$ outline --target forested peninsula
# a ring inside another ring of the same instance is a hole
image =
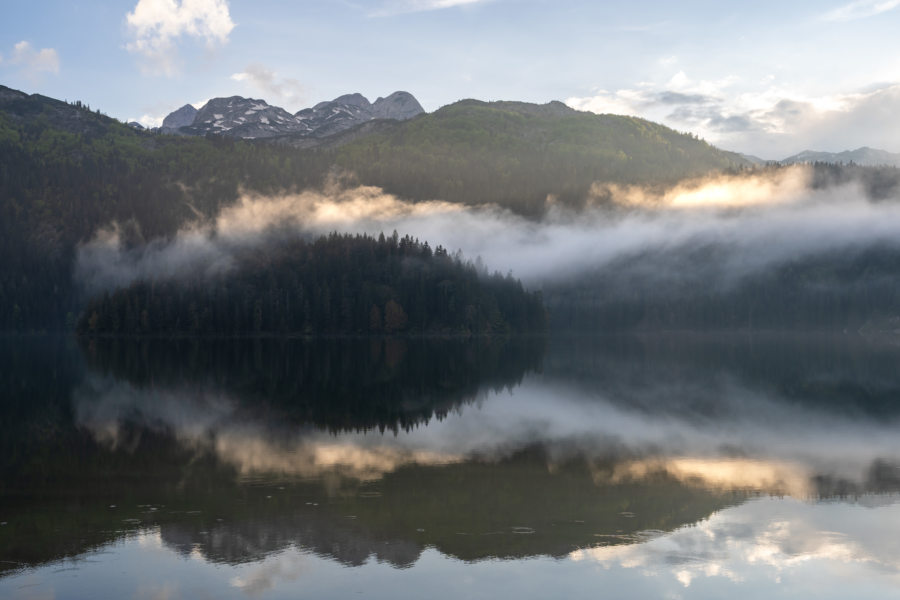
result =
[[[451,334],[497,334],[540,331],[546,326],[541,293],[524,291],[522,284],[510,275],[490,274],[439,246],[434,249],[412,237],[333,234],[310,241],[300,238],[273,245],[251,248],[237,254],[231,270],[214,276],[187,279],[141,280],[91,299],[79,320],[76,331],[82,335],[166,335],[367,334],[426,333]]]

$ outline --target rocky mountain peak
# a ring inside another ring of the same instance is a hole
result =
[[[198,111],[192,104],[187,104],[168,115],[163,121],[162,126],[162,130],[176,130],[181,127],[188,126],[192,124]]]
[[[282,108],[269,105],[265,100],[234,96],[211,99],[198,111],[190,127],[180,130],[185,133],[196,134],[216,133],[241,138],[262,138],[305,131],[307,127]]]
[[[403,120],[411,118],[419,114],[424,113],[424,109],[412,94],[404,91],[397,91],[384,98],[379,98],[372,104],[372,113],[374,118]]]
[[[346,94],[334,99],[332,102],[336,104],[342,104],[367,108],[371,106],[369,100],[360,93],[354,93],[350,94]]]
[[[235,96],[211,99],[198,111],[187,105],[170,114],[163,122],[162,132],[192,135],[218,134],[244,138],[259,138],[292,135],[313,138],[323,138],[374,119],[389,119],[404,120],[425,112],[417,100],[407,92],[398,91],[373,103],[360,93],[345,94],[330,101],[321,102],[310,108],[304,109],[292,115],[280,107],[270,105],[263,100]]]

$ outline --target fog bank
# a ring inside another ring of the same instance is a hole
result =
[[[512,273],[533,288],[622,261],[634,261],[647,277],[703,277],[712,285],[730,285],[746,276],[821,252],[851,253],[877,245],[895,247],[900,243],[900,203],[890,200],[873,201],[857,183],[812,190],[809,167],[798,166],[780,170],[693,180],[668,189],[596,185],[583,209],[564,207],[549,199],[547,213],[537,221],[494,206],[467,206],[435,200],[412,202],[368,186],[345,188],[331,182],[321,190],[271,196],[247,193],[213,219],[190,224],[172,238],[129,247],[122,226],[111,224],[78,250],[75,277],[90,293],[145,279],[216,276],[232,268],[236,252],[298,236],[313,237],[333,231],[374,235],[396,231],[463,253],[471,261],[480,256],[489,269]],[[673,270],[672,257],[684,257]]]

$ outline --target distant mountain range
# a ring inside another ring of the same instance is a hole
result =
[[[293,114],[264,100],[235,96],[211,99],[199,110],[188,103],[169,114],[155,131],[169,134],[199,136],[213,134],[246,139],[270,139],[300,148],[343,145],[359,137],[387,130],[380,125],[360,130],[359,125],[378,120],[405,121],[426,112],[415,97],[408,92],[397,91],[384,98],[380,97],[373,103],[359,93],[346,94],[332,100],[322,102]],[[889,166],[900,167],[900,154],[867,147],[835,153],[807,150],[778,161],[769,161],[749,154],[732,154],[736,164],[760,166],[770,163],[791,164],[813,163],[854,164],[861,166]],[[545,116],[559,116],[577,112],[561,103],[556,102],[544,105]],[[144,129],[137,123],[129,123],[133,128]],[[353,129],[349,136],[335,136]]]
[[[296,137],[318,139],[338,133],[375,119],[406,120],[425,112],[413,95],[403,91],[397,91],[384,98],[379,98],[373,103],[359,93],[347,94],[292,114],[280,107],[269,105],[266,101],[238,96],[211,99],[198,110],[189,104],[185,105],[168,115],[159,129],[161,133],[202,136],[208,134],[214,134],[247,139],[271,138],[287,135]]]
[[[892,166],[896,167],[900,166],[900,154],[867,147],[862,147],[857,149],[836,153],[807,150],[779,161],[783,164],[814,163],[853,164],[863,166]]]
[[[867,147],[861,147],[857,149],[838,152],[827,152],[807,150],[780,160],[766,160],[753,155],[740,153],[741,158],[756,166],[763,166],[769,164],[779,164],[783,165],[816,163],[863,166],[868,167],[900,167],[900,153],[892,153],[884,150]]]

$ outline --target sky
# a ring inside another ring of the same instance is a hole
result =
[[[840,151],[866,145],[900,153],[900,0],[833,0],[745,3],[695,0],[614,2],[549,0],[171,0],[41,0],[5,3],[0,31],[0,84],[27,92],[83,102],[121,120],[158,125],[166,114],[187,103],[200,104],[213,97],[236,95],[260,98],[293,112],[345,93],[361,92],[371,100],[399,89],[412,92],[428,112],[463,98],[540,102],[560,99],[576,109],[641,116],[699,136],[720,147],[776,160],[806,149]]]

